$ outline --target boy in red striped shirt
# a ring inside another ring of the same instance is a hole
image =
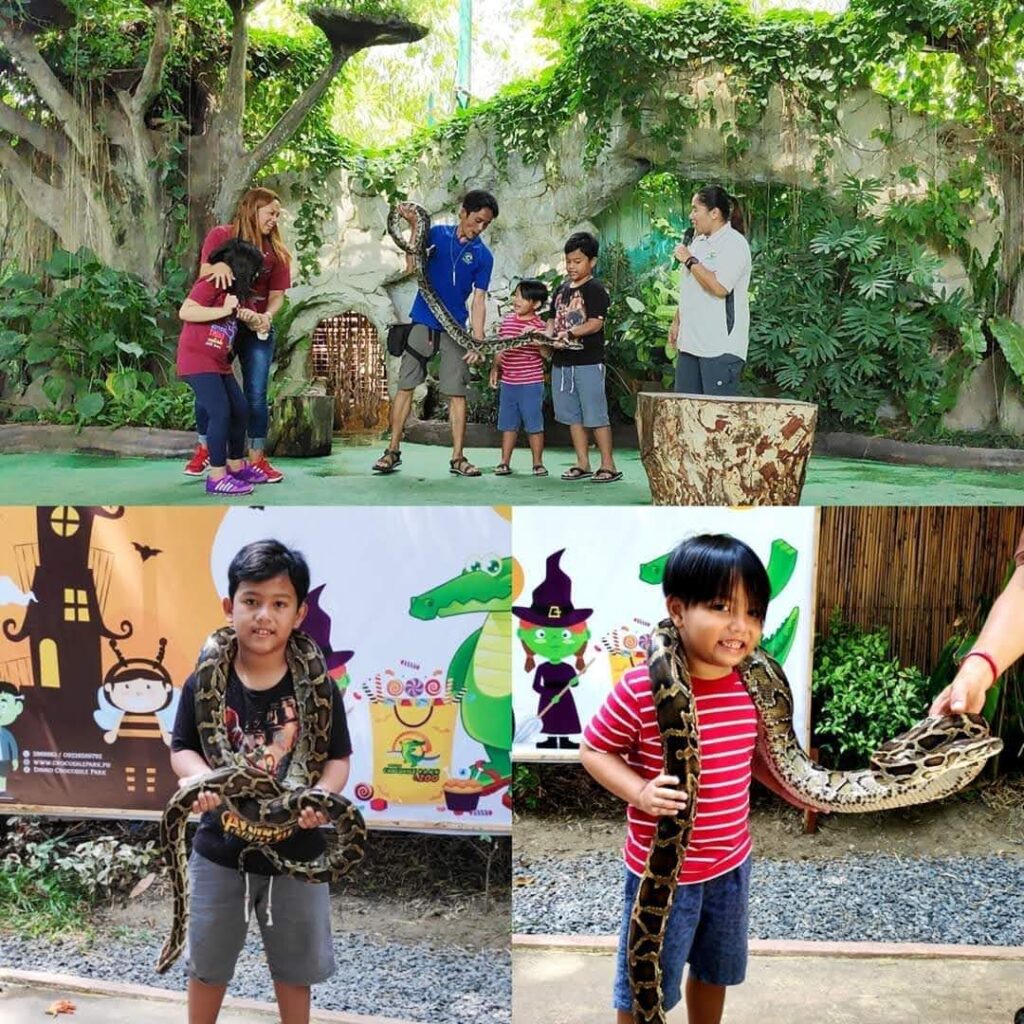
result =
[[[669,558],[662,581],[668,612],[679,631],[691,677],[698,719],[701,768],[695,820],[666,929],[662,953],[664,1003],[666,1011],[680,1001],[683,967],[690,962],[685,991],[689,1024],[720,1024],[727,986],[742,983],[746,968],[750,860],[749,793],[758,723],[756,710],[735,668],[760,642],[771,587],[763,563],[745,543],[725,535],[701,535],[680,543]],[[601,785],[627,802],[626,875],[624,909],[614,993],[618,1024],[632,1024],[634,1019],[627,953],[630,914],[659,816],[679,813],[687,800],[677,788],[680,780],[664,773],[663,750],[647,668],[641,666],[626,672],[584,732],[581,756],[584,767]]]
[[[533,476],[547,476],[548,472],[543,464],[544,435],[543,428],[544,359],[550,356],[551,349],[544,345],[530,345],[499,352],[496,356],[490,372],[490,387],[497,387],[500,379],[498,426],[503,435],[500,461],[495,470],[495,475],[503,476],[511,473],[511,459],[520,427],[526,431],[533,460]],[[548,290],[542,281],[531,279],[520,281],[512,296],[513,311],[502,319],[499,326],[499,338],[517,337],[528,331],[544,332],[547,326],[537,313],[548,299]]]

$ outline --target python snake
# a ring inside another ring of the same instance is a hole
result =
[[[758,713],[757,751],[780,787],[796,801],[814,809],[837,812],[865,812],[913,805],[939,799],[960,790],[978,775],[987,760],[1002,749],[1002,740],[990,736],[987,721],[975,714],[927,718],[885,744],[869,758],[870,768],[852,771],[831,771],[812,762],[802,750],[794,733],[792,692],[781,666],[759,649],[736,667]],[[700,767],[697,719],[689,672],[679,633],[671,620],[663,620],[652,634],[648,663],[653,698],[662,739],[665,773],[678,776],[688,802],[679,814],[658,816],[656,831],[632,909],[628,942],[628,955],[636,1024],[665,1024],[660,958],[662,943],[686,848],[697,812],[697,795]]]
[[[427,253],[427,240],[431,224],[430,216],[423,206],[406,201],[403,205],[412,211],[414,216],[410,240],[406,240],[402,233],[401,218],[398,204],[390,208],[387,225],[388,233],[398,246],[412,257],[419,289],[428,307],[444,331],[456,344],[470,352],[485,356],[510,349],[539,344],[566,350],[583,350],[583,344],[579,339],[571,338],[565,341],[558,341],[540,331],[529,331],[513,338],[489,337],[477,340],[449,312],[434,289],[426,273]]]
[[[164,974],[179,957],[185,944],[188,909],[188,883],[186,849],[186,824],[194,802],[202,792],[215,793],[241,820],[251,840],[239,856],[240,871],[247,855],[258,851],[279,871],[309,882],[333,882],[349,871],[363,857],[366,829],[360,811],[344,797],[312,788],[320,777],[329,751],[333,683],[318,645],[304,633],[293,632],[286,648],[286,658],[293,682],[299,717],[299,734],[283,781],[245,761],[230,745],[224,723],[227,685],[238,642],[233,629],[225,627],[210,634],[200,654],[195,671],[196,718],[204,757],[212,770],[178,789],[169,800],[160,824],[160,842],[168,856],[173,899],[172,929],[156,963],[156,972]],[[269,844],[279,842],[296,829],[299,815],[306,806],[323,813],[335,827],[324,853],[311,861],[293,861],[281,857]]]

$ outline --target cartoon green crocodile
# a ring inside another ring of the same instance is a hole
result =
[[[447,673],[456,694],[461,695],[461,716],[465,732],[484,747],[487,759],[473,767],[472,777],[493,780],[495,789],[511,780],[512,706],[510,653],[513,559],[491,556],[471,562],[461,574],[411,599],[410,616],[424,621],[458,615],[487,613],[483,625],[463,641],[451,660]]]
[[[424,761],[438,760],[439,755],[430,755],[426,753],[427,746],[426,741],[419,739],[411,739],[400,742],[398,752],[404,764],[414,768]]]

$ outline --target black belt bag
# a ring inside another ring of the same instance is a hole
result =
[[[399,323],[389,325],[386,342],[388,354],[394,357],[399,357],[403,354],[407,347],[408,337],[413,325],[412,323]]]

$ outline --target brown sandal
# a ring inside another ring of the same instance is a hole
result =
[[[395,471],[401,465],[401,455],[400,451],[388,448],[380,458],[376,461],[372,467],[372,471],[381,474],[389,474]]]
[[[464,455],[456,459],[450,460],[450,474],[466,477],[477,477],[481,476],[481,471],[468,460]]]

